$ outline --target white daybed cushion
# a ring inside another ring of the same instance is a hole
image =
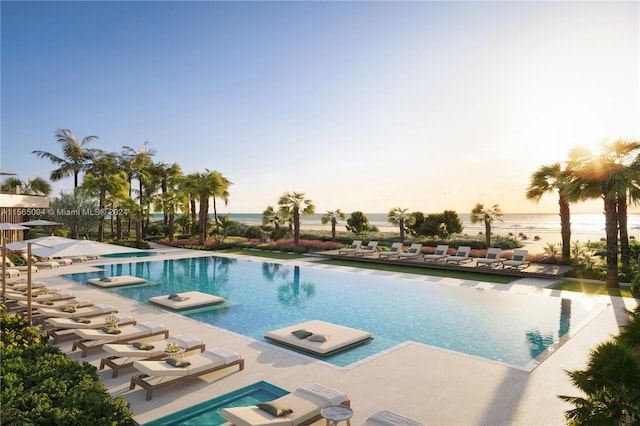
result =
[[[313,320],[265,333],[265,337],[281,343],[321,355],[327,355],[361,342],[372,339],[372,334],[368,332],[322,321],[317,320]],[[296,330],[306,330],[316,335],[320,334],[328,338],[323,342],[309,340],[309,338],[300,339],[291,333]]]
[[[169,299],[169,295],[156,296],[149,298],[149,302],[160,305],[167,308],[175,310],[183,310],[219,304],[225,302],[225,299],[221,297],[196,291],[178,293],[181,299],[182,300]]]
[[[96,285],[105,288],[120,286],[139,284],[147,283],[147,280],[145,279],[129,275],[123,275],[121,276],[108,277],[98,278],[93,278],[86,281],[90,284]]]

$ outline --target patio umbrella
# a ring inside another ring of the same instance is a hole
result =
[[[2,170],[0,170],[0,175],[15,175],[15,173],[10,172]]]
[[[17,242],[7,244],[7,248],[14,250],[19,250],[23,251],[27,249],[27,243],[31,243],[44,245],[49,246],[55,246],[61,244],[73,242],[78,241],[71,239],[62,237],[54,236],[47,236],[28,240]]]
[[[22,222],[21,225],[26,226],[54,226],[61,225],[61,223],[45,220],[30,220],[32,221]]]
[[[109,254],[126,253],[141,252],[141,250],[134,248],[110,244],[87,240],[71,240],[73,241],[54,245],[46,244],[50,247],[39,247],[33,248],[32,252],[37,256],[44,257],[60,257],[97,256]]]

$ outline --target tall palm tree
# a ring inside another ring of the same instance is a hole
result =
[[[602,143],[599,152],[594,152],[583,147],[579,147],[572,150],[569,155],[568,169],[571,170],[572,180],[570,190],[573,196],[582,200],[598,198],[602,198],[604,206],[606,242],[607,251],[606,256],[607,269],[606,276],[606,283],[608,288],[619,288],[618,249],[618,227],[624,227],[623,235],[627,236],[626,231],[626,204],[630,193],[635,198],[638,193],[638,181],[637,158],[633,157],[640,148],[640,143],[633,141],[618,140],[612,143]]]
[[[80,173],[85,171],[91,163],[93,156],[97,150],[85,148],[85,145],[98,138],[97,136],[88,136],[79,141],[77,139],[69,129],[58,129],[55,133],[56,140],[61,146],[63,157],[44,151],[36,150],[31,153],[37,156],[48,159],[54,164],[60,167],[52,171],[50,177],[51,181],[58,181],[65,177],[72,175],[74,176],[74,188],[79,187],[78,177]]]
[[[216,171],[211,171],[206,169],[201,173],[196,172],[187,176],[183,184],[184,190],[191,194],[195,193],[199,193],[199,243],[204,244],[208,236],[208,226],[209,198],[217,196],[224,197],[228,197],[228,187],[231,183],[220,173]]]
[[[154,165],[154,174],[159,178],[161,195],[165,194],[169,191],[175,191],[179,183],[179,180],[183,177],[181,168],[177,163],[167,164],[161,162]],[[163,224],[168,226],[169,219],[170,221],[168,212],[163,211]]]
[[[155,190],[155,186],[158,182],[153,174],[154,166],[152,157],[156,154],[155,150],[148,147],[149,142],[145,141],[137,150],[128,146],[122,146],[123,150],[122,155],[129,172],[129,182],[131,186],[134,176],[138,181],[138,193],[139,211],[145,213],[142,217],[142,233],[144,236],[145,230],[145,225],[149,220],[151,198]],[[131,187],[129,191],[131,196],[132,191]]]
[[[322,216],[321,221],[322,224],[326,224],[330,222],[331,224],[332,240],[336,240],[336,225],[339,220],[346,220],[346,214],[339,209],[333,211],[327,211],[325,215]]]
[[[571,177],[567,171],[562,169],[561,163],[554,163],[554,164],[542,166],[532,174],[529,186],[526,193],[526,198],[538,202],[545,193],[558,192],[558,197],[559,211],[561,228],[562,248],[562,259],[570,259],[571,251],[571,220],[569,196],[567,192],[567,187],[570,182]]]
[[[485,227],[485,234],[486,244],[487,248],[491,247],[491,227],[492,223],[496,220],[502,221],[502,213],[500,208],[498,204],[493,205],[491,208],[485,208],[484,203],[477,203],[475,207],[472,209],[470,219],[472,223],[484,223]]]
[[[399,227],[400,235],[400,239],[404,244],[405,234],[405,223],[409,220],[411,216],[408,212],[408,209],[403,209],[399,207],[395,207],[390,210],[388,214],[388,222]]]
[[[315,213],[315,207],[310,199],[305,199],[305,194],[303,193],[291,192],[293,193],[284,193],[280,198],[278,204],[282,207],[284,207],[290,210],[292,214],[294,235],[294,244],[298,247],[300,238],[300,214],[311,215]]]

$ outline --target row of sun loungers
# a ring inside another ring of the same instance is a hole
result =
[[[449,245],[438,245],[433,253],[424,254],[422,251],[422,244],[411,244],[407,252],[403,251],[403,244],[399,242],[394,242],[389,251],[377,251],[378,242],[374,241],[369,242],[365,249],[361,248],[362,240],[355,240],[349,248],[339,249],[338,254],[344,255],[348,255],[352,254],[356,256],[377,253],[380,259],[394,259],[401,260],[422,258],[426,262],[438,262],[454,264],[461,264],[470,262],[474,259],[470,256],[471,246],[459,246],[455,255],[449,255]],[[502,250],[499,248],[488,248],[486,258],[477,258],[477,266],[499,267],[506,268],[525,268],[531,264],[527,260],[527,250],[514,249],[512,258],[508,259],[500,257]]]

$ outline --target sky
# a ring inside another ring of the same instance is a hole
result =
[[[557,195],[545,195],[538,204],[524,197],[532,174],[543,165],[566,161],[571,148],[581,145],[595,147],[600,141],[621,138],[640,139],[640,2],[614,2],[494,2],[368,1],[336,2],[276,1],[11,2],[1,1],[1,122],[0,167],[23,179],[48,178],[55,166],[31,153],[35,150],[61,154],[53,133],[58,129],[69,129],[78,137],[99,136],[88,146],[121,153],[123,146],[139,148],[147,141],[156,162],[178,163],[185,174],[207,169],[220,171],[231,182],[229,204],[218,208],[223,213],[261,212],[286,192],[301,192],[314,202],[318,213],[339,209],[343,211],[386,212],[395,207],[430,213],[452,210],[467,214],[477,203],[498,204],[504,213],[557,213]],[[601,213],[601,201],[572,205],[572,212]],[[54,194],[73,189],[73,177],[54,182]]]

